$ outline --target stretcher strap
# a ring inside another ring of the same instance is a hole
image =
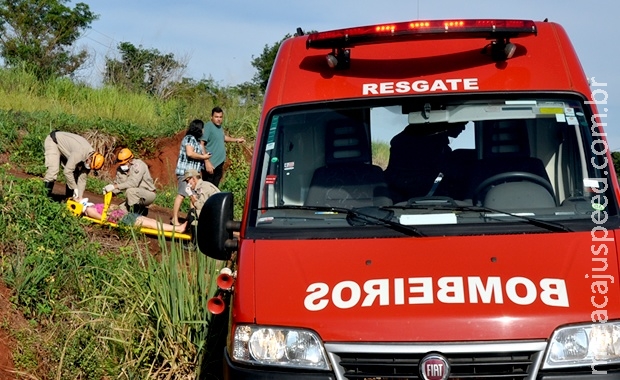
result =
[[[107,212],[111,203],[112,197],[112,192],[107,192],[104,196],[104,206],[102,212],[102,221],[107,221]]]

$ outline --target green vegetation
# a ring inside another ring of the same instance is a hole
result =
[[[0,3],[0,53],[7,67],[24,67],[39,78],[43,80],[53,77],[71,75],[85,63],[88,57],[88,52],[83,48],[78,50],[73,44],[98,16],[90,11],[89,5],[82,3],[76,3],[74,9],[64,5],[70,0],[5,0]]]
[[[131,91],[142,91],[152,95],[155,95],[163,99],[173,95],[177,86],[173,83],[170,85],[173,80],[180,75],[187,66],[175,60],[173,54],[162,54],[156,49],[144,49],[141,47],[136,47],[132,44],[128,42],[123,42],[118,45],[118,49],[121,55],[121,59],[106,58],[106,66],[103,80],[104,84],[113,86]]]
[[[43,142],[48,133],[55,129],[82,134],[105,156],[108,164],[113,163],[115,150],[120,147],[129,147],[140,157],[150,159],[158,153],[155,146],[157,140],[183,132],[194,117],[209,121],[211,108],[219,104],[225,111],[225,127],[230,135],[246,137],[246,144],[228,144],[229,159],[233,164],[221,185],[221,190],[235,193],[236,216],[240,217],[244,199],[252,144],[256,137],[256,128],[260,115],[261,97],[251,97],[235,88],[220,88],[210,82],[212,92],[205,92],[190,99],[179,97],[165,101],[147,94],[131,93],[112,87],[97,89],[73,83],[66,79],[55,79],[41,82],[24,70],[0,70],[0,152],[11,152],[11,162],[30,174],[41,175],[45,172],[43,156]],[[87,189],[99,193],[103,179],[90,176]],[[171,207],[175,195],[157,197],[157,204],[166,207]],[[165,194],[177,190],[172,189]]]
[[[44,173],[43,140],[51,130],[58,129],[83,134],[111,163],[115,149],[126,145],[145,159],[156,153],[153,148],[158,140],[184,132],[190,120],[197,118],[208,120],[212,106],[219,105],[225,109],[225,126],[230,135],[246,137],[246,144],[228,144],[231,165],[221,185],[222,190],[234,192],[236,201],[236,217],[240,218],[247,186],[252,141],[256,138],[256,127],[259,119],[261,98],[247,96],[237,88],[222,88],[209,81],[195,85],[208,85],[211,90],[192,97],[179,96],[166,100],[144,93],[129,92],[112,87],[95,89],[63,79],[38,80],[24,69],[0,70],[0,152],[7,155],[9,163],[0,168],[0,229],[4,232],[0,238],[0,279],[13,290],[12,302],[31,323],[25,328],[10,329],[19,346],[13,354],[17,370],[39,378],[78,378],[99,379],[116,377],[185,379],[197,377],[205,352],[210,316],[206,308],[207,298],[215,292],[214,280],[223,263],[209,259],[200,252],[183,249],[180,242],[160,240],[160,252],[156,257],[148,251],[145,237],[130,230],[106,231],[105,227],[91,225],[69,214],[64,205],[47,200],[40,176]],[[158,192],[156,203],[170,208],[176,193],[176,185]],[[89,176],[87,188],[96,193],[110,179]],[[9,174],[9,168],[19,168],[36,177],[31,179],[16,179]],[[116,236],[111,244],[106,243],[106,236]]]
[[[286,34],[281,41],[276,42],[272,45],[265,45],[261,54],[257,57],[253,57],[252,64],[257,70],[253,78],[254,83],[258,84],[263,92],[264,92],[267,86],[273,65],[275,61],[278,50],[283,41],[292,37],[290,34]]]
[[[43,143],[46,136],[55,129],[82,134],[112,164],[117,148],[128,147],[141,159],[155,158],[159,140],[182,134],[194,118],[209,120],[212,107],[219,106],[225,110],[225,128],[232,136],[244,136],[246,144],[229,144],[228,155],[232,165],[220,185],[221,190],[235,194],[235,218],[241,218],[262,99],[262,89],[258,80],[224,88],[210,78],[197,81],[182,76],[186,64],[170,54],[124,42],[118,45],[119,58],[106,57],[102,88],[95,88],[75,81],[74,73],[87,61],[88,52],[73,45],[98,17],[85,3],[71,3],[66,0],[10,0],[0,3],[0,55],[3,65],[0,69],[0,154],[7,163],[0,168],[0,279],[11,289],[13,306],[28,320],[24,326],[16,326],[2,319],[2,327],[17,343],[12,353],[17,372],[25,378],[88,379],[124,378],[129,379],[192,379],[200,376],[208,345],[210,315],[205,306],[215,290],[214,279],[223,263],[209,259],[200,252],[184,249],[181,242],[160,240],[158,253],[150,253],[145,237],[131,229],[109,230],[101,226],[94,226],[69,214],[64,205],[49,201],[40,178],[44,172]],[[176,185],[158,192],[156,204],[171,208],[176,194]],[[252,64],[268,79],[273,61],[272,55],[258,57]],[[99,177],[89,176],[87,189],[97,193],[110,179],[103,172]],[[12,169],[21,169],[35,178],[19,179],[9,174]]]
[[[223,263],[209,259],[199,252],[182,250],[180,242],[159,242],[163,250],[157,260],[140,246],[141,236],[130,231],[133,236],[126,244],[104,245],[92,237],[101,226],[88,226],[85,221],[70,215],[63,204],[48,201],[41,181],[37,179],[18,180],[6,173],[6,165],[0,169],[0,227],[4,232],[0,238],[0,277],[13,291],[12,301],[31,323],[28,328],[12,330],[19,346],[14,355],[17,369],[40,378],[81,378],[98,379],[123,375],[129,378],[192,378],[200,367],[210,319],[205,303],[215,290],[214,280]],[[85,228],[92,228],[90,233],[85,232]]]
[[[389,148],[390,150],[389,144],[379,141],[373,141],[372,146],[372,150],[373,164],[379,166],[384,170],[387,166],[389,159]]]

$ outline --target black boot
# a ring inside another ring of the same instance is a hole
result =
[[[148,214],[148,208],[144,207],[146,206],[135,204],[137,205],[130,206],[130,212],[138,214],[142,216],[147,216]]]
[[[147,216],[149,211],[145,204],[144,198],[140,198],[139,202],[140,203],[129,206],[128,204],[128,208],[130,212],[138,214],[142,216]]]
[[[65,198],[68,199],[73,197],[73,191],[67,184],[65,187]]]
[[[197,215],[196,210],[195,208],[191,208],[187,214],[186,220],[187,222],[187,226],[185,232],[189,233],[193,236],[195,235],[194,232],[196,228],[195,223],[197,220]]]
[[[53,192],[54,182],[56,181],[50,181],[48,182],[44,182],[46,190],[47,190],[47,197],[49,198],[53,198],[52,194]]]
[[[145,199],[144,198],[140,198],[139,205],[140,212],[139,212],[141,215],[146,217],[148,214],[149,209],[148,208],[145,203],[146,203]]]

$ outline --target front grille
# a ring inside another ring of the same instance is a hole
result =
[[[521,380],[530,379],[531,373],[536,366],[540,350],[518,351],[493,351],[489,350],[477,351],[471,349],[475,347],[463,346],[463,351],[443,352],[439,349],[431,351],[440,354],[446,358],[450,367],[450,379],[458,380],[462,379],[475,380]],[[360,351],[353,350],[351,345],[341,352],[335,350],[331,351],[334,360],[341,370],[342,379],[357,380],[386,380],[421,379],[419,368],[420,362],[430,351],[413,352],[409,349],[404,352],[398,352],[392,349],[368,352],[363,345],[359,345]]]

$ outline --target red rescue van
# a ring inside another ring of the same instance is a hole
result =
[[[604,131],[607,95],[604,78],[587,78],[564,28],[553,22],[486,20],[411,21],[298,35],[282,42],[267,86],[242,221],[233,221],[232,194],[223,192],[210,198],[199,219],[199,246],[206,255],[234,263],[213,303],[229,320],[223,367],[225,379],[547,379],[620,379],[620,302],[618,248],[614,238],[619,231],[619,189]]]

